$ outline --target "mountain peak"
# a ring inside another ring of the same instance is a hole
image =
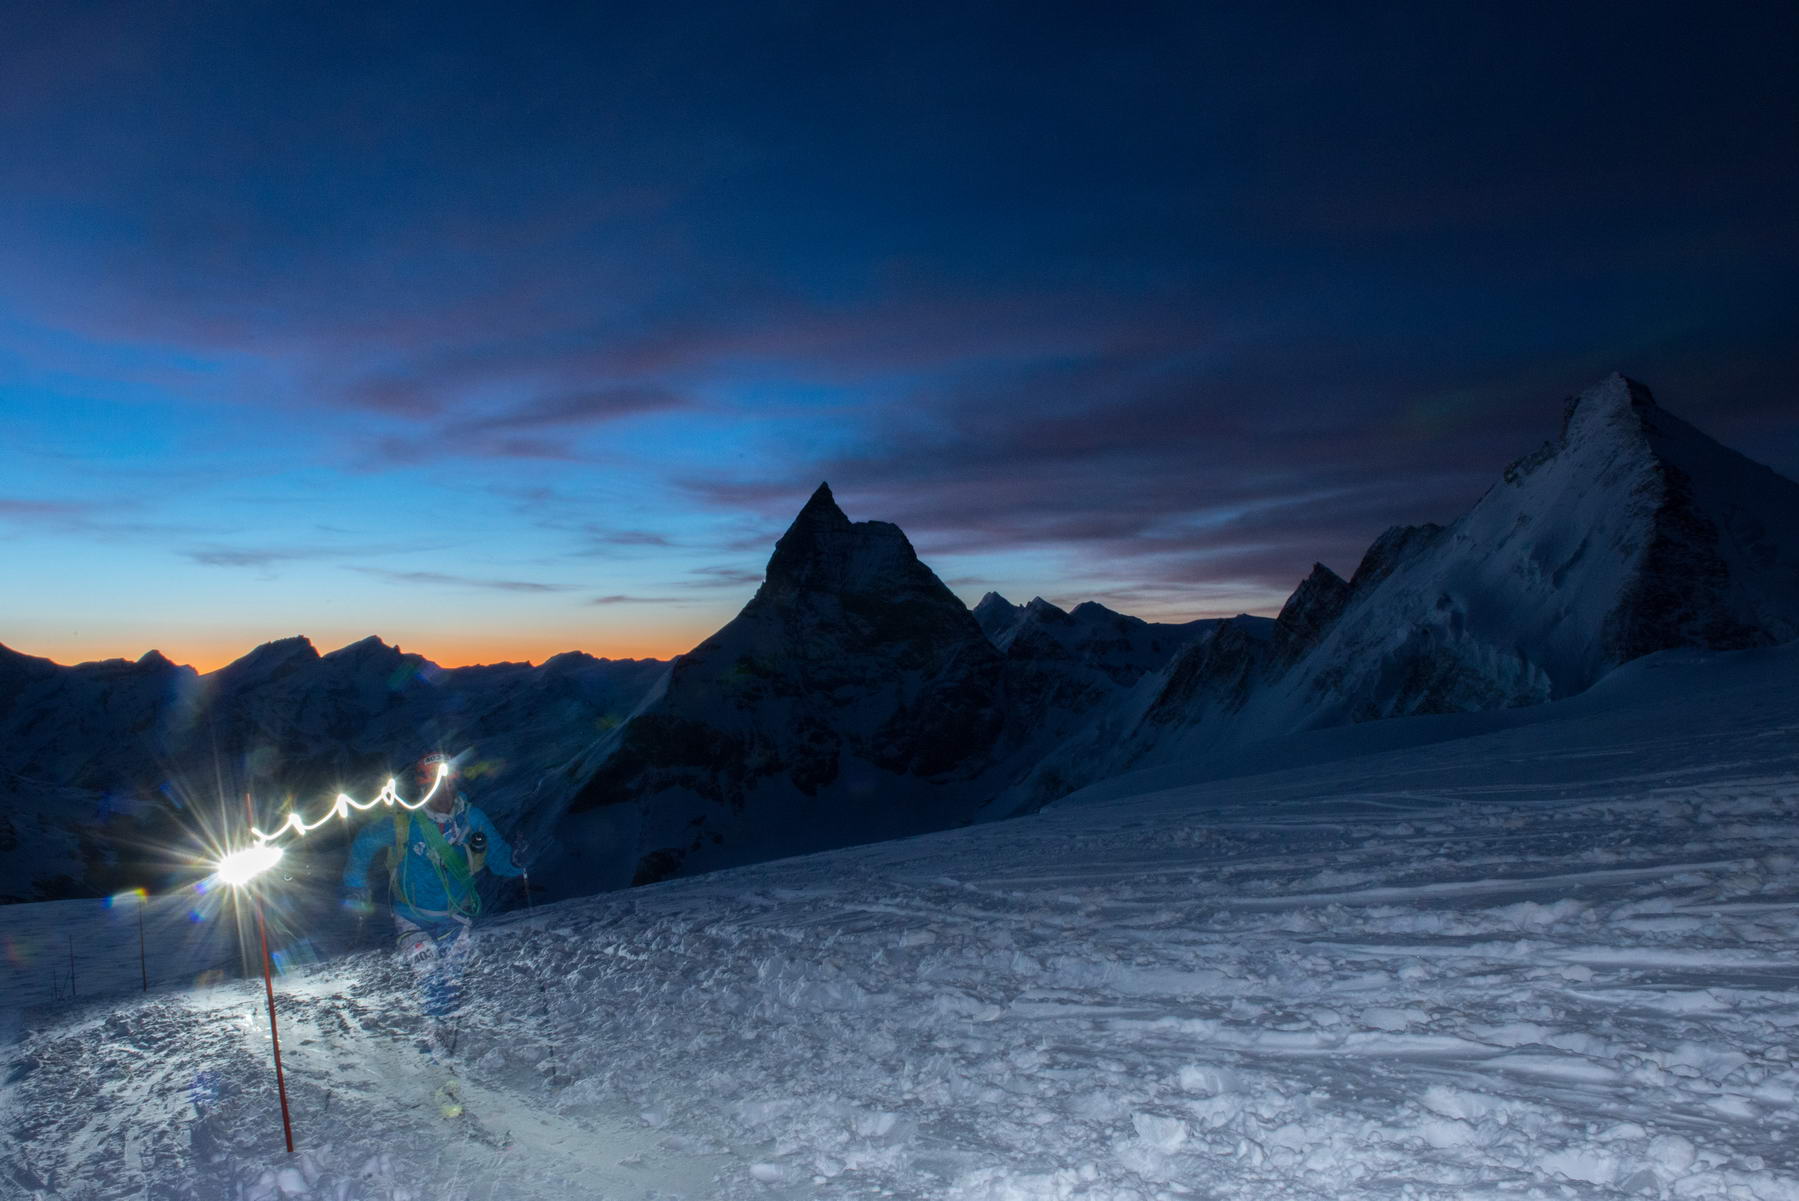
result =
[[[835,501],[828,482],[821,482],[795,519],[795,525],[805,522],[837,528],[847,528],[852,524]]]
[[[1312,570],[1285,603],[1276,620],[1276,627],[1293,649],[1303,648],[1316,643],[1341,614],[1349,599],[1351,588],[1339,575],[1321,563],[1314,563]]]
[[[400,659],[406,654],[397,646],[389,646],[377,635],[371,635],[329,653],[322,657],[328,659],[346,659],[365,660],[377,658],[384,659]]]
[[[1648,386],[1617,372],[1613,373],[1569,399],[1564,410],[1561,436],[1563,441],[1589,436],[1601,428],[1626,422],[1639,427],[1642,417],[1660,410]]]
[[[851,522],[837,505],[827,484],[821,484],[778,542],[765,571],[765,588],[770,596],[817,591],[897,597],[919,586],[926,578],[936,590],[943,587],[918,560],[908,540],[898,526],[880,521]]]

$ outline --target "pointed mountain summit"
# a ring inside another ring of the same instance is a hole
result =
[[[918,557],[902,531],[894,524],[878,521],[851,522],[836,503],[827,483],[821,483],[777,544],[766,568],[764,584],[744,612],[748,615],[785,610],[800,612],[821,604],[829,610],[846,604],[851,611],[922,605],[928,610],[943,611],[949,606],[964,614],[965,608]]]
[[[613,810],[596,818],[615,830],[619,812],[629,812],[633,859],[628,865],[569,862],[564,888],[584,892],[611,882],[645,881],[766,857],[776,847],[786,854],[942,827],[968,807],[962,788],[983,766],[1000,727],[1000,658],[969,611],[919,558],[898,526],[878,521],[850,522],[822,483],[775,546],[761,587],[737,617],[672,666],[664,690],[594,754],[592,774],[570,807],[576,827],[582,814]],[[587,842],[571,827],[564,838],[572,847]]]
[[[996,591],[988,591],[971,610],[978,624],[993,644],[1003,649],[1003,643],[1009,640],[1009,633],[1024,614],[1024,606],[1013,604]]]
[[[1647,653],[1684,646],[1729,650],[1799,637],[1799,486],[1726,447],[1660,407],[1645,385],[1615,374],[1567,402],[1561,439],[1506,469],[1505,478],[1448,532],[1448,540],[1401,574],[1411,578],[1411,592],[1441,585],[1431,602],[1439,612],[1464,614],[1463,628],[1511,639],[1546,677],[1542,700],[1584,690],[1611,668]],[[1383,588],[1394,601],[1407,589],[1401,585]]]
[[[1436,713],[1531,704],[1579,693],[1618,665],[1654,651],[1683,647],[1735,649],[1799,638],[1799,486],[1724,446],[1659,406],[1647,386],[1615,373],[1565,403],[1560,437],[1512,464],[1467,514],[1447,528],[1401,527],[1382,536],[1363,559],[1341,615],[1283,685],[1290,724],[1327,724],[1410,713]]]
[[[1276,619],[1276,636],[1281,652],[1289,658],[1296,658],[1314,646],[1341,614],[1350,597],[1351,586],[1322,563],[1315,563],[1311,572],[1288,599]]]

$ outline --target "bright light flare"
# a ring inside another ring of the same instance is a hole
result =
[[[216,874],[222,882],[232,885],[242,885],[280,861],[284,853],[280,847],[262,844],[225,855],[216,866]]]

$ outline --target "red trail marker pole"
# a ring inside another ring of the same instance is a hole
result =
[[[147,895],[140,892],[140,903],[138,913],[138,929],[140,945],[140,971],[143,991],[147,993],[147,962],[145,948],[144,917],[144,909],[147,904]]]
[[[255,909],[261,947],[262,964],[271,1034],[272,1051],[287,1151],[291,1153],[295,1150],[289,1105],[286,1092],[279,1043],[277,1017],[270,959],[262,901],[259,892],[251,894]],[[244,796],[246,814],[254,826],[254,814],[250,795],[246,792]]]

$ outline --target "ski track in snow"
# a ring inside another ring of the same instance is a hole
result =
[[[915,1198],[947,1201],[1591,1197],[1799,1200],[1799,775],[1791,742],[1749,719],[1701,749],[1674,735],[1575,750],[1566,738],[1503,736],[1186,789],[592,898],[493,920],[479,937],[455,1059],[470,1115],[446,1119],[433,1100],[444,1075],[412,1047],[419,1025],[408,977],[385,956],[363,952],[294,971],[278,982],[283,1041],[300,1154],[282,1154],[259,980],[29,1011],[7,1059],[0,1194],[78,1199]]]

